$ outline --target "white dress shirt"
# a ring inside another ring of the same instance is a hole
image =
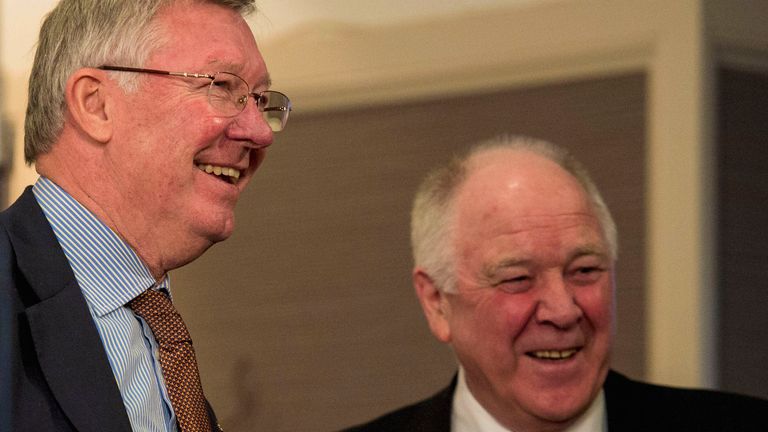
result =
[[[451,420],[451,432],[523,432],[511,430],[501,425],[473,396],[466,383],[465,371],[459,367],[458,380],[453,401]],[[601,391],[584,414],[569,428],[564,432],[607,432],[604,392]]]

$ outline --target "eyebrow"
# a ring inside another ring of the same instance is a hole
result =
[[[592,244],[590,244],[579,247],[572,252],[568,256],[568,261],[572,261],[580,257],[585,256],[595,256],[601,259],[607,259],[608,255],[604,247]]]
[[[499,262],[485,266],[484,267],[482,273],[487,277],[493,277],[502,269],[516,267],[523,267],[530,264],[531,260],[527,259],[517,258],[511,257],[513,258],[506,258]]]
[[[226,72],[233,73],[239,76],[242,72],[243,68],[243,64],[238,64],[225,61],[221,61],[217,59],[213,59],[207,63],[208,67],[216,69],[214,72]],[[254,87],[266,86],[268,89],[272,84],[271,76],[268,72],[262,79],[254,83],[247,82]]]
[[[499,270],[508,268],[519,267],[524,267],[531,264],[532,260],[523,258],[509,257],[495,263],[484,266],[482,271],[485,276],[490,277],[496,275]],[[589,244],[578,247],[567,255],[566,262],[571,262],[580,257],[587,256],[594,256],[600,259],[607,259],[608,255],[604,248],[594,244]]]

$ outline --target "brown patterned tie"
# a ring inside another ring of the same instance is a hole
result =
[[[161,368],[170,399],[178,421],[179,428],[183,432],[211,431],[212,427],[207,411],[192,343],[187,327],[167,296],[159,291],[149,289],[128,303],[129,307],[146,321],[150,327],[158,343]]]

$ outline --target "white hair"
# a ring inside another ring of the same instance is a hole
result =
[[[455,249],[452,240],[451,232],[454,227],[453,220],[455,216],[454,199],[458,189],[472,172],[472,160],[479,155],[499,150],[515,150],[532,152],[554,162],[575,178],[587,194],[590,203],[598,219],[609,249],[610,259],[616,260],[618,252],[617,230],[613,219],[599,191],[584,167],[564,148],[545,141],[524,137],[503,135],[480,143],[463,156],[452,159],[447,165],[437,168],[428,174],[417,190],[414,200],[411,215],[411,243],[415,266],[423,268],[430,276],[438,288],[446,292],[456,292],[455,261]]]

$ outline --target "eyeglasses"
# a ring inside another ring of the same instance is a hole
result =
[[[281,92],[270,90],[259,92],[251,92],[248,84],[244,79],[233,73],[227,72],[218,72],[211,74],[190,73],[106,65],[97,68],[102,70],[154,74],[176,76],[191,78],[203,78],[211,80],[208,90],[208,103],[221,115],[227,117],[234,117],[241,113],[246,107],[249,97],[253,96],[258,110],[262,113],[263,117],[274,133],[284,130],[291,108],[291,103],[288,97]]]

